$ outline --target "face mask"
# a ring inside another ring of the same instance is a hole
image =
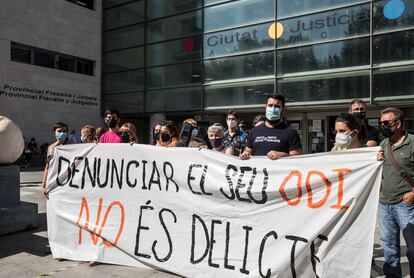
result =
[[[198,129],[196,128],[195,127],[192,131],[191,136],[193,137],[197,137],[198,133]]]
[[[213,148],[217,148],[221,146],[223,141],[223,138],[214,138],[216,139],[211,139],[209,140],[210,144]]]
[[[105,121],[106,125],[110,128],[115,128],[118,124],[118,120],[116,119],[110,119],[112,120],[107,120]]]
[[[346,148],[347,147],[351,144],[352,140],[352,136],[350,135],[354,132],[352,132],[348,134],[337,133],[336,136],[335,141],[336,145],[337,145],[342,148]]]
[[[390,126],[386,125],[380,125],[379,127],[379,131],[385,136],[383,137],[389,138],[393,136],[395,132],[393,131],[392,130]]]
[[[153,135],[154,140],[157,141],[158,141],[160,137],[160,133],[158,132],[154,132]]]
[[[129,143],[130,141],[130,137],[128,133],[122,133],[121,136],[121,142],[124,143]]]
[[[227,125],[229,128],[233,128],[236,127],[237,123],[236,120],[227,120],[226,123],[227,121]]]
[[[171,137],[168,133],[162,133],[161,136],[161,141],[165,143],[166,142],[170,141]]]
[[[268,121],[276,121],[280,119],[281,117],[281,112],[280,108],[276,107],[266,107],[266,117]]]
[[[85,137],[81,137],[80,139],[82,143],[86,143],[87,138]]]
[[[55,134],[56,140],[61,141],[59,142],[64,142],[67,138],[68,134],[66,133],[60,132],[56,132]]]
[[[366,117],[366,112],[359,111],[361,112],[356,112],[352,113],[356,118],[360,120],[364,120]]]

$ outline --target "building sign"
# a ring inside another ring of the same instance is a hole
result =
[[[68,105],[93,106],[99,106],[99,100],[97,97],[79,93],[76,93],[51,89],[43,89],[12,85],[7,83],[2,83],[4,84],[0,84],[0,100],[5,99],[24,100],[42,103],[58,103]]]
[[[268,23],[264,24],[237,29],[208,34],[204,36],[204,58],[228,55],[235,53],[243,53],[258,50],[269,50],[274,49],[274,39],[268,36],[268,31],[272,23]]]
[[[274,37],[278,37],[277,46],[288,46],[292,45],[317,42],[326,40],[339,39],[360,35],[369,34],[370,28],[370,5],[368,4],[341,9],[317,14],[279,21],[278,23],[282,26],[277,28]]]

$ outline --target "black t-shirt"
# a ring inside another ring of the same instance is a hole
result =
[[[284,122],[283,122],[278,125],[272,128],[267,127],[266,124],[262,124],[252,129],[249,135],[247,146],[253,150],[252,155],[258,156],[262,156],[267,155],[268,152],[274,150],[276,151],[288,153],[293,150],[302,149],[301,141],[297,131],[289,126]]]

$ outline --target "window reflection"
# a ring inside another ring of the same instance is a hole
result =
[[[151,0],[147,1],[147,5],[148,13],[147,12],[148,19],[153,19],[157,18],[187,11],[201,7],[202,0],[167,0],[169,1],[161,0]]]
[[[271,23],[268,23],[260,25],[253,26],[221,32],[206,34],[204,36],[204,58],[209,57],[222,56],[236,53],[240,53],[258,50],[274,49],[274,39],[269,37],[268,32]]]
[[[103,99],[103,106],[107,108],[117,107],[122,108],[123,113],[132,113],[143,112],[144,110],[144,93],[142,92],[134,92],[136,93],[121,94],[117,94],[105,95]]]
[[[180,111],[201,110],[201,87],[192,88],[185,88],[164,90],[150,91],[146,91],[146,111],[149,112]]]
[[[153,42],[172,39],[188,36],[196,34],[201,33],[202,20],[201,17],[201,11],[196,11],[198,12],[189,13],[182,15],[172,17],[148,23],[148,42]]]
[[[414,1],[410,0],[404,1],[405,8],[402,11],[402,13],[396,13],[395,10],[397,9],[390,9],[394,12],[388,12],[384,10],[385,6],[391,5],[396,1],[383,0],[381,1],[375,1],[374,4],[373,15],[374,33],[382,31],[394,30],[399,29],[405,27],[414,27]]]
[[[275,79],[270,80],[255,82],[248,82],[242,83],[221,85],[207,86],[205,88],[205,100],[206,109],[220,107],[242,106],[263,105],[264,109],[264,104],[267,96],[274,92],[274,85]]]
[[[276,19],[275,18],[274,0],[241,0],[232,2],[221,5],[205,8],[205,17],[204,27],[206,32],[214,30],[223,29],[244,25],[252,24],[256,22],[262,22]]]
[[[393,68],[378,70],[374,70],[374,81],[373,85],[374,95],[375,98],[388,97],[395,99],[402,96],[414,96],[414,69],[412,66],[407,68]]]
[[[298,79],[294,79],[278,80],[277,83],[278,92],[283,93],[289,102],[316,102],[332,100],[346,100],[369,97],[369,72],[359,72],[352,73],[352,76],[335,77],[325,76],[315,76]]]
[[[187,38],[174,41],[170,41],[165,43],[160,43],[147,46],[147,64],[150,66],[166,64],[179,63],[192,60],[196,60],[201,59],[201,47],[202,41],[201,37],[191,37]]]
[[[147,87],[152,88],[159,88],[163,87],[185,85],[192,84],[201,83],[201,62],[194,62],[196,63],[191,63],[176,65],[160,67],[152,68],[147,69]]]
[[[333,8],[337,6],[343,6],[348,4],[352,4],[367,1],[365,0],[321,0],[315,1],[293,0],[277,0],[277,14],[278,18],[283,17],[291,16],[296,14],[309,13],[320,10],[325,9],[329,9]]]
[[[144,67],[144,47],[139,47],[135,48],[117,51],[106,53],[104,56],[104,71],[107,72],[122,71]]]
[[[407,60],[414,59],[414,30],[406,31],[384,35],[374,36],[373,39],[373,59],[375,64],[382,63],[398,61],[403,61]]]
[[[135,71],[130,71],[117,73],[105,74],[103,79],[104,81],[103,85],[104,89],[104,92],[116,92],[129,91],[140,90],[144,89],[144,70],[133,70]]]
[[[279,39],[277,39],[277,47],[316,42],[349,37],[359,35],[369,34],[370,28],[370,4],[365,4],[359,6],[331,11],[313,15],[294,18],[280,21],[280,23],[283,27],[283,33]]]
[[[144,21],[144,1],[143,0],[135,2],[117,7],[106,10],[104,10],[104,29],[116,28],[119,27],[132,24],[137,23]]]
[[[139,25],[135,25],[131,27],[124,28],[106,32],[104,36],[104,50],[107,51],[136,46],[140,45],[144,43],[144,24]]]
[[[251,55],[247,55],[220,59],[205,60],[204,65],[205,73],[204,71],[206,81],[213,81],[229,79],[243,78],[259,76],[274,75],[274,52],[272,51],[270,52],[260,53]]]
[[[370,61],[370,55],[369,46],[370,48],[369,38],[362,38],[364,39],[349,40],[303,47],[280,50],[277,51],[277,74],[280,75],[288,73],[300,72],[338,68],[365,65],[369,65]]]

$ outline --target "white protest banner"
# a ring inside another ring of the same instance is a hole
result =
[[[47,187],[50,192],[47,207],[49,241],[54,257],[83,261],[94,261],[124,265],[156,268],[188,277],[369,277],[382,166],[375,158],[379,148],[364,148],[342,152],[296,156],[273,161],[265,157],[253,158],[246,161],[208,150],[181,148],[163,148],[141,145],[117,144],[81,144],[56,147],[50,164]]]

